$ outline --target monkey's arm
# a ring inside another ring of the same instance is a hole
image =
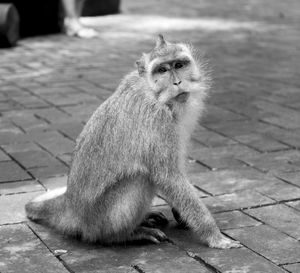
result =
[[[197,191],[184,175],[177,171],[177,172],[160,179],[157,183],[158,188],[171,206],[178,210],[182,218],[195,232],[199,236],[201,241],[207,244],[211,247],[221,248],[240,247],[239,243],[233,241],[221,234],[221,233],[209,211],[199,197]]]

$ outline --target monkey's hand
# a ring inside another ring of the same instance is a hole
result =
[[[218,231],[217,233],[213,235],[206,239],[208,246],[212,248],[226,249],[233,248],[238,248],[243,246],[237,241],[235,241],[225,236]]]
[[[160,230],[155,228],[151,228],[139,226],[133,233],[132,235],[132,239],[135,240],[145,240],[150,241],[156,244],[160,244],[159,243],[164,241],[168,241],[168,237],[165,234],[165,233]]]
[[[145,218],[141,224],[141,226],[152,228],[162,228],[167,226],[169,222],[165,215],[161,212],[157,211],[158,212],[151,212],[147,214]]]

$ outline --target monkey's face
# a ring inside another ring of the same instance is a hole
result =
[[[148,73],[148,80],[151,87],[157,100],[163,103],[177,102],[182,103],[186,102],[190,96],[192,92],[197,92],[201,90],[196,84],[200,78],[200,74],[197,67],[194,62],[194,61],[189,55],[184,52],[179,51],[177,54],[169,56],[159,57],[153,60],[150,65],[151,69]]]
[[[201,66],[198,60],[192,55],[194,55],[190,47],[184,44],[174,44],[165,41],[162,35],[159,35],[155,48],[150,53],[144,54],[141,59],[137,61],[137,66],[140,75],[146,78],[155,98],[160,102],[164,104],[177,103],[182,104],[186,102],[194,93],[202,93],[204,85],[202,81]]]

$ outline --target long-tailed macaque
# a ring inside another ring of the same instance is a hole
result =
[[[126,76],[117,89],[94,113],[78,138],[69,175],[67,187],[50,192],[38,197],[26,205],[27,215],[32,220],[40,220],[68,235],[80,235],[83,240],[100,242],[106,244],[145,239],[157,243],[166,239],[166,235],[158,228],[152,228],[141,225],[150,207],[152,200],[157,192],[161,193],[169,204],[178,211],[182,219],[196,234],[201,241],[211,247],[220,248],[240,247],[239,243],[226,237],[221,233],[209,211],[199,198],[195,189],[188,181],[185,169],[185,151],[192,131],[203,109],[208,86],[208,80],[202,60],[191,46],[181,43],[169,43],[160,34],[155,47],[150,53],[144,54],[137,62],[137,69]]]

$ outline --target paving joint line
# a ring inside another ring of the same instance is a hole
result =
[[[29,173],[27,169],[22,164],[17,161],[8,153],[0,146],[0,151],[2,151],[4,153],[14,162],[20,167],[34,180],[35,180],[35,177],[30,174],[32,173]],[[16,180],[18,181],[22,181],[29,180],[31,179],[25,179],[21,180]]]
[[[186,254],[190,257],[192,258],[211,271],[215,273],[222,273],[222,272],[207,262],[196,254],[190,251],[185,250]]]
[[[269,226],[274,229],[278,231],[283,234],[287,235],[288,237],[292,238],[297,241],[300,239],[294,237],[287,233],[277,228],[270,224],[259,219],[254,216],[251,215],[246,212],[244,212],[245,214],[254,219],[257,221],[261,222],[262,223],[267,226]]]
[[[25,223],[26,225],[32,232],[41,242],[55,258],[65,267],[65,269],[71,273],[75,273],[76,272],[72,270],[60,257],[54,254],[54,253],[42,239],[35,231],[30,225],[27,224],[29,223]]]
[[[277,267],[279,267],[279,265],[274,262],[261,254],[260,253],[256,251],[251,248],[250,248],[246,245],[245,245],[240,242],[245,248],[251,251],[257,255],[263,258],[269,262]],[[232,237],[227,234],[225,235],[234,240],[236,239]],[[268,224],[265,225],[269,226]],[[286,269],[285,271],[287,272]],[[250,228],[249,226],[248,228]]]
[[[54,158],[56,159],[64,165],[69,168],[71,167],[57,156],[52,153],[52,152],[48,150],[37,142],[36,141],[32,142],[34,143],[44,151],[45,151],[49,154]],[[75,147],[74,148],[72,152],[72,156],[75,148]],[[73,142],[74,144],[74,141]]]
[[[138,265],[130,265],[130,267],[131,267],[137,271],[137,272],[142,273],[147,273],[141,269]]]

